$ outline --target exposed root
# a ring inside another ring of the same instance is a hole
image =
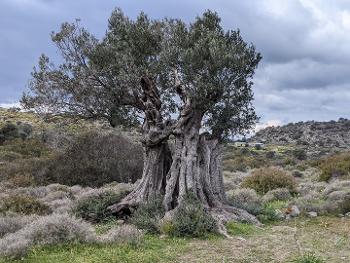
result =
[[[226,205],[223,205],[225,206],[215,208],[211,208],[210,211],[211,216],[216,220],[218,228],[219,233],[226,237],[227,238],[232,238],[227,232],[226,225],[229,221],[242,222],[250,223],[259,226],[261,226],[261,224],[257,218],[253,215],[242,209],[241,209]]]

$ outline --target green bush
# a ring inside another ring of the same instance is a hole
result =
[[[333,177],[340,177],[349,176],[350,174],[350,153],[342,153],[331,156],[330,156],[321,160],[317,163],[317,167],[321,170],[320,181],[327,181],[331,179]]]
[[[292,153],[295,158],[299,160],[306,160],[307,158],[307,154],[305,150],[303,149],[294,149]]]
[[[288,202],[282,201],[273,201],[271,202],[265,203],[263,206],[261,213],[257,216],[259,220],[263,223],[269,223],[277,221],[282,220],[282,210],[286,207],[287,203]]]
[[[18,138],[24,139],[28,138],[31,134],[32,132],[32,128],[30,124],[18,122],[18,123],[7,122],[4,126],[0,128],[0,143],[4,143],[6,141],[12,140]]]
[[[184,202],[180,205],[175,215],[171,222],[167,222],[168,226],[162,229],[165,233],[171,236],[180,237],[206,237],[208,234],[217,232],[217,226],[215,221],[204,209],[200,201],[195,198],[193,194],[188,194],[185,198]]]
[[[136,211],[133,214],[130,220],[130,222],[136,226],[137,228],[142,229],[149,233],[159,233],[160,231],[160,221],[163,217],[165,212],[162,204],[162,200],[158,199],[154,199],[156,200],[150,201],[140,205]]]
[[[325,260],[320,257],[317,256],[311,253],[309,253],[295,259],[290,262],[295,263],[325,263]]]
[[[48,205],[47,205],[35,198],[28,196],[16,195],[13,195],[6,197],[0,201],[0,213],[6,214],[7,212],[11,212],[23,214],[34,214],[43,215],[48,214],[52,211],[51,210]]]
[[[296,182],[293,176],[287,174],[284,170],[276,168],[271,167],[265,168],[258,169],[254,171],[242,181],[241,187],[246,188],[251,188],[255,190],[258,194],[264,194],[271,190],[279,188],[286,188],[293,192],[295,192]]]
[[[118,193],[107,191],[103,191],[80,199],[76,201],[76,203],[73,208],[73,213],[78,217],[80,217],[90,222],[94,222],[95,223],[104,221],[110,219],[112,215],[107,209],[111,205],[119,202],[128,192],[118,192]]]

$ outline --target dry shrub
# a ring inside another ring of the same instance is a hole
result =
[[[38,217],[32,216],[14,215],[16,216],[10,216],[0,217],[0,238],[1,238],[7,234],[16,232],[17,231],[22,228],[26,225],[32,222]]]
[[[43,215],[47,214],[51,212],[51,210],[48,205],[47,205],[39,200],[30,196],[12,195],[10,195],[0,201],[0,213],[6,214],[7,212],[11,212],[23,214],[32,214]]]
[[[251,188],[260,194],[264,194],[271,190],[279,188],[286,188],[293,192],[295,191],[296,186],[296,182],[293,176],[290,175],[282,169],[271,167],[263,168],[255,170],[251,173],[251,175],[246,177],[242,182],[241,187],[246,188]]]
[[[322,181],[328,181],[332,178],[339,177],[349,177],[350,173],[350,153],[348,152],[346,153],[342,153],[331,156],[325,158],[320,161],[319,162],[317,166],[321,170],[321,174],[319,178]]]
[[[84,221],[75,218],[67,214],[54,214],[48,216],[42,217],[14,233],[6,235],[3,239],[0,240],[0,255],[10,257],[20,257],[26,254],[30,248],[36,245],[48,245],[59,244],[67,242],[96,242],[96,235],[92,226]]]
[[[99,238],[100,242],[105,243],[112,243],[125,244],[134,246],[138,246],[142,241],[143,235],[141,231],[134,226],[132,225],[121,225],[121,226],[114,228],[111,229],[106,233],[100,237]]]
[[[122,182],[134,182],[141,177],[143,166],[143,155],[141,146],[133,142],[126,137],[110,133],[100,133],[92,131],[80,135],[61,153],[59,153],[47,163],[47,168],[43,170],[43,173],[40,179],[41,183],[55,182],[70,185],[78,185],[96,187],[113,181]]]
[[[290,192],[287,188],[279,188],[272,190],[268,192],[263,196],[263,200],[264,202],[281,201],[286,201],[292,198],[292,196]]]
[[[262,205],[258,195],[257,194],[254,189],[250,189],[245,188],[241,189],[238,189],[232,192],[228,192],[228,199],[231,205],[235,206],[235,207],[243,209],[250,213],[255,215],[259,214],[262,208]]]
[[[28,174],[18,174],[14,176],[9,178],[8,182],[14,186],[15,187],[27,187],[33,185],[34,185],[35,181],[34,177],[32,175]]]

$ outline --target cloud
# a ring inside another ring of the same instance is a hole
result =
[[[344,0],[325,1],[311,0],[266,0],[232,1],[222,0],[212,1],[192,0],[194,1],[178,0],[163,1],[159,0],[138,1],[134,0],[105,1],[91,0],[3,0],[0,4],[0,23],[3,25],[0,30],[0,60],[4,63],[0,64],[0,103],[18,101],[30,76],[30,72],[40,54],[45,53],[57,60],[58,55],[50,40],[49,33],[58,29],[61,22],[81,18],[84,26],[98,37],[102,37],[106,29],[108,17],[116,5],[122,8],[126,14],[134,18],[143,9],[151,18],[175,17],[183,19],[188,22],[207,9],[217,10],[226,29],[240,29],[245,39],[255,44],[258,51],[262,53],[263,59],[254,78],[255,105],[263,124],[276,119],[282,123],[293,121],[313,119],[318,120],[338,119],[340,117],[350,117],[348,106],[350,102],[350,76],[349,72],[350,50],[350,1]]]

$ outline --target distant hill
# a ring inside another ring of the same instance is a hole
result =
[[[320,122],[312,121],[292,123],[282,126],[272,127],[268,127],[257,132],[254,136],[250,138],[250,141],[259,141],[274,144],[291,144],[302,145],[311,147],[330,148],[339,148],[350,149],[350,120],[341,118],[337,121]]]

